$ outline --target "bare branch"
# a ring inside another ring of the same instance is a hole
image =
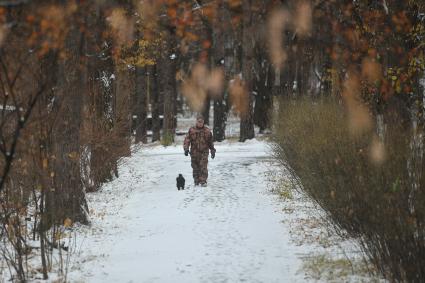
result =
[[[36,93],[24,115],[23,119],[20,119],[18,122],[13,139],[10,150],[8,153],[6,148],[6,154],[5,167],[3,171],[3,173],[0,178],[0,192],[2,191],[4,187],[5,181],[10,171],[12,163],[20,135],[21,131],[24,127],[30,116],[34,107],[42,93],[44,92],[46,86],[45,84],[40,87],[40,88],[38,92]]]

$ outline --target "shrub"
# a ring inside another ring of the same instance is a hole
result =
[[[330,216],[337,229],[346,231],[350,236],[358,238],[366,254],[384,277],[394,281],[420,282],[425,280],[425,232],[424,227],[425,199],[424,195],[425,181],[423,171],[424,167],[421,146],[413,146],[413,137],[422,138],[419,132],[405,127],[393,119],[385,127],[384,135],[380,138],[372,131],[353,136],[347,126],[347,116],[343,106],[335,99],[328,98],[313,102],[303,99],[299,100],[281,99],[275,118],[274,152],[279,161],[294,173],[294,178],[300,181],[302,190],[322,207]]]
[[[172,133],[164,133],[161,139],[161,143],[163,146],[167,146],[171,145],[174,141],[174,134]]]

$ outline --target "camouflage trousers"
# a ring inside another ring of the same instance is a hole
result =
[[[206,183],[208,176],[208,171],[207,167],[208,163],[208,153],[204,153],[202,154],[192,154],[191,157],[191,165],[193,169],[193,174],[194,182],[195,184],[199,184]]]

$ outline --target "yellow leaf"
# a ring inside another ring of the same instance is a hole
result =
[[[75,152],[70,152],[68,155],[69,158],[72,159],[77,159],[78,157],[78,153],[74,151]]]
[[[64,221],[64,227],[67,227],[68,228],[72,226],[72,220],[68,218],[67,217]]]
[[[55,236],[55,240],[57,241],[61,240],[63,235],[61,234],[63,233],[57,232],[56,232],[54,236]]]
[[[48,159],[46,158],[44,158],[42,163],[43,169],[46,169],[48,166]]]

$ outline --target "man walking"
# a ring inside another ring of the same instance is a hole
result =
[[[213,142],[213,137],[210,129],[205,126],[203,117],[198,116],[196,122],[196,126],[190,128],[188,133],[184,141],[184,151],[186,156],[191,155],[191,165],[193,169],[193,176],[195,185],[199,185],[206,186],[207,182],[208,175],[208,171],[207,167],[208,163],[208,155],[211,150],[211,158],[214,159],[216,150],[215,150]]]

